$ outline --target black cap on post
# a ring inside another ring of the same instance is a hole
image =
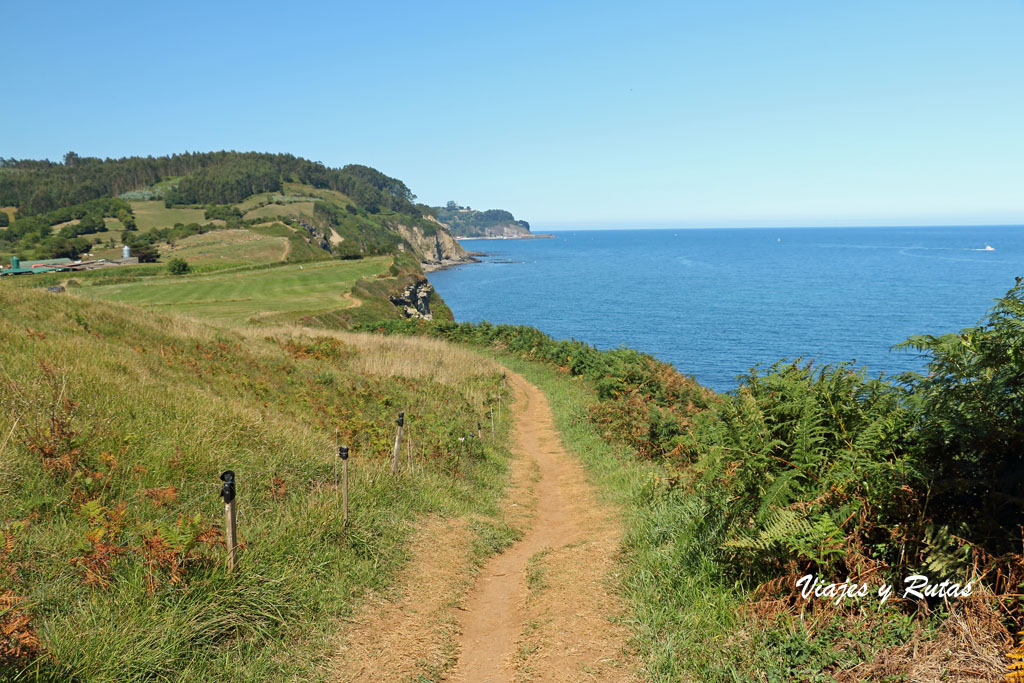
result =
[[[404,411],[400,411],[398,415],[397,424],[400,428],[404,425],[404,421],[405,417]]]
[[[223,499],[225,504],[231,503],[235,498],[235,475],[233,471],[229,470],[224,472],[220,475],[220,479],[224,482],[221,488],[220,494]]]
[[[349,456],[349,446],[339,446],[338,451],[338,457],[343,460],[347,460]]]

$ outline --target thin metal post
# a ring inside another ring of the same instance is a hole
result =
[[[347,525],[349,515],[348,512],[348,464],[349,448],[346,446],[339,446],[338,455],[342,462],[342,489],[343,511],[343,516],[344,524]]]
[[[230,573],[235,569],[237,554],[237,540],[235,475],[233,471],[229,470],[221,474],[220,478],[223,483],[220,494],[224,501],[225,507],[225,540],[227,551],[227,568]]]

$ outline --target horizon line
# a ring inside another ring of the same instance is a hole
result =
[[[639,225],[635,223],[591,224],[581,223],[577,225],[555,224],[548,225],[531,223],[530,229],[533,234],[542,234],[546,231],[551,232],[619,230],[701,230],[734,229],[760,230],[771,229],[793,230],[806,229],[837,229],[848,228],[861,229],[894,228],[997,228],[1024,227],[1024,222],[1018,223],[906,223],[817,225],[813,224],[790,225]]]

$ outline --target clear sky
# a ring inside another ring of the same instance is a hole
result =
[[[1020,0],[785,0],[642,2],[321,2],[0,2],[2,101],[0,105],[0,157],[60,159],[69,149],[86,156],[122,156],[225,149],[289,152],[336,166],[362,162],[402,179],[427,204],[455,201],[478,208],[507,208],[536,227],[1024,223],[1024,3]]]

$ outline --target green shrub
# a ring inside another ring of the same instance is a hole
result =
[[[175,275],[184,275],[191,272],[191,268],[187,261],[181,258],[173,258],[168,263],[167,267],[170,274]]]

